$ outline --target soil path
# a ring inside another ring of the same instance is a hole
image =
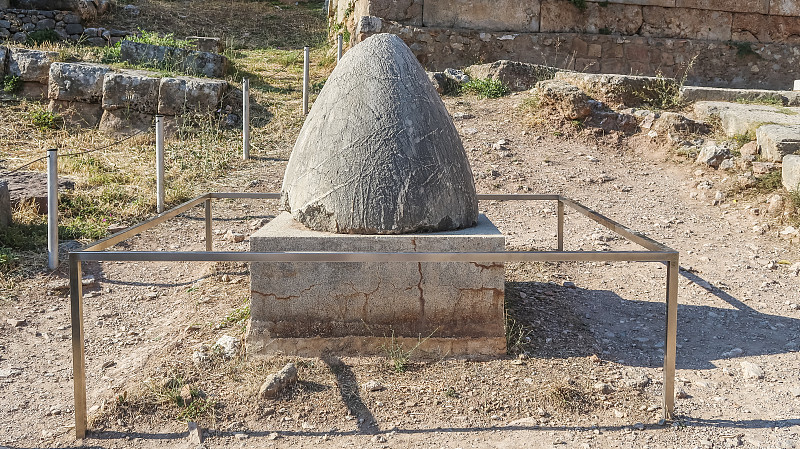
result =
[[[728,174],[670,161],[651,144],[633,148],[608,137],[593,139],[588,131],[569,138],[526,125],[530,119],[516,110],[523,97],[518,94],[501,100],[447,99],[450,112],[469,114],[456,122],[470,158],[480,193],[561,193],[681,252],[677,402],[678,421],[659,426],[665,269],[660,263],[567,263],[544,265],[507,265],[507,296],[517,320],[530,328],[523,346],[530,358],[474,363],[441,360],[404,377],[378,370],[376,360],[346,360],[347,370],[320,378],[318,390],[308,387],[308,404],[294,397],[251,414],[253,398],[241,392],[207,434],[205,447],[554,447],[795,447],[800,438],[800,305],[800,279],[781,261],[800,262],[800,249],[777,237],[781,226],[774,220],[750,213],[757,199],[727,199],[715,207],[696,186],[700,180],[723,185]],[[224,317],[247,300],[247,266],[177,263],[90,263],[85,270],[98,280],[85,290],[89,403],[93,413],[149,368],[178,360],[191,364],[191,350],[224,331]],[[46,286],[65,275],[61,272],[20,282],[15,297],[0,304],[0,447],[39,447],[73,445],[69,428],[73,421],[68,297]],[[555,244],[555,203],[485,203],[480,207],[508,237],[508,248],[553,248]],[[157,419],[131,427],[120,419],[81,443],[102,447],[187,447],[191,441],[182,423]],[[190,250],[203,248],[201,208],[127,242],[130,249]],[[215,230],[251,233],[254,222],[268,220],[277,213],[277,202],[221,201],[215,207]],[[284,158],[255,160],[248,168],[218,182],[215,190],[276,191],[280,185]],[[636,248],[575,213],[567,213],[566,250]],[[547,387],[540,379],[588,382],[594,406],[579,412],[559,412],[538,402]],[[383,376],[386,392],[358,393],[358,383]],[[249,242],[233,243],[216,234],[216,249],[245,250]],[[345,395],[346,375],[356,382],[357,407]],[[751,231],[755,224],[772,226],[764,235]],[[460,395],[431,393],[451,385]],[[18,327],[5,320],[26,320]],[[303,365],[313,374],[313,361]],[[375,426],[367,429],[365,415]]]

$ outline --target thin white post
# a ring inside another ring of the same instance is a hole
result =
[[[310,48],[306,46],[304,49],[304,62],[303,85],[303,114],[307,116],[309,109],[308,105],[309,99],[309,68]]]
[[[337,37],[337,63],[341,59],[343,52],[343,36],[340,32]]]
[[[47,207],[48,235],[48,269],[55,270],[58,266],[58,190],[57,149],[49,149],[47,153],[47,165],[48,175],[47,179],[48,197]]]
[[[245,161],[249,159],[250,145],[250,106],[249,83],[249,79],[244,78],[242,83],[243,101],[242,119],[243,125],[243,152],[242,156]]]
[[[161,213],[165,210],[164,171],[164,140],[163,115],[156,115],[156,179],[157,201],[157,213]]]

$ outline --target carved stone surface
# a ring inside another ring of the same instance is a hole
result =
[[[477,218],[477,202],[472,174],[461,140],[443,103],[412,53],[397,36],[385,34],[373,36],[347,52],[327,81],[304,124],[287,166],[282,192],[285,208],[299,221],[312,229],[341,233],[388,234],[457,229],[474,225]]]
[[[84,63],[63,63],[57,62],[50,65],[48,90],[50,99],[65,101],[78,101],[90,103],[100,103],[103,96],[103,84],[104,76],[112,70],[107,66]]]
[[[139,71],[126,71],[106,74],[103,83],[103,92],[102,107],[107,110],[124,109],[147,114],[156,114],[157,108],[160,79],[153,77],[152,73]]]
[[[8,75],[17,76],[23,81],[28,82],[35,82],[45,84],[48,82],[49,72],[50,66],[57,56],[57,52],[50,52],[17,48],[11,48],[8,57]]]
[[[437,0],[423,4],[423,24],[429,27],[464,28],[499,31],[539,32],[540,2],[536,0],[519,1],[515,0]]]
[[[251,266],[251,322],[248,338],[248,353],[265,354],[279,352],[316,357],[326,350],[381,352],[379,347],[391,336],[413,339],[431,337],[429,343],[444,346],[444,353],[497,356],[504,352],[504,269],[501,263],[276,263],[255,262]],[[289,213],[283,213],[250,237],[250,251],[470,252],[503,251],[505,239],[484,215],[480,217],[477,226],[461,230],[437,233],[394,235],[344,235],[310,230],[293,220]]]

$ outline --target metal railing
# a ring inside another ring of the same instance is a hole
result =
[[[468,262],[599,261],[661,262],[666,264],[666,311],[663,398],[663,417],[671,420],[674,409],[674,387],[676,354],[679,257],[678,252],[622,225],[572,200],[560,195],[522,194],[491,194],[477,195],[480,201],[557,201],[557,250],[553,251],[445,252],[255,252],[213,251],[212,232],[212,199],[280,199],[279,193],[208,193],[197,197],[143,222],[69,254],[70,290],[76,438],[85,438],[87,427],[86,373],[84,338],[82,288],[82,263],[88,261],[142,261],[165,262],[169,261],[300,262],[334,263],[341,262]],[[104,251],[109,248],[201,204],[205,207],[205,251]],[[565,205],[600,224],[624,238],[643,247],[644,251],[564,251],[564,209]]]

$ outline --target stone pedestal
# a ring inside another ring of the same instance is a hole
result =
[[[255,355],[283,354],[305,356],[320,356],[328,352],[341,355],[380,354],[392,344],[412,348],[425,339],[415,353],[424,356],[456,355],[477,358],[493,357],[505,354],[504,305],[504,269],[502,263],[302,263],[253,263],[251,267],[251,322],[247,337],[248,353]],[[289,213],[283,213],[251,237],[251,252],[283,251],[428,252],[474,252],[503,251],[505,238],[485,216],[480,216],[477,226],[456,231],[395,235],[372,235],[338,234],[310,230],[293,219]]]

